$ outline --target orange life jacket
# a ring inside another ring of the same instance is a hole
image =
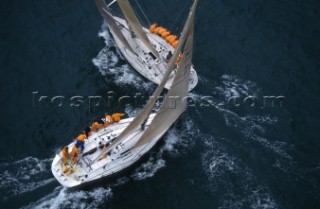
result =
[[[73,158],[73,162],[76,164],[78,161],[78,155],[80,154],[80,150],[74,145],[71,152],[71,157]]]
[[[91,127],[91,129],[94,133],[95,132],[102,128],[103,126],[104,125],[97,122],[94,122]]]
[[[68,148],[64,148],[62,151],[63,163],[65,164],[69,161],[70,157],[68,152]]]
[[[85,134],[81,134],[77,137],[77,141],[78,140],[84,141],[86,137]]]
[[[179,41],[177,40],[171,45],[175,48],[178,46]]]
[[[97,130],[96,124],[95,123],[91,123],[93,124],[90,126],[92,132],[96,132]]]
[[[80,150],[74,145],[72,149],[71,154],[72,157],[76,157],[80,154]]]
[[[113,119],[112,116],[108,115],[106,115],[105,118],[109,120],[109,123],[113,123]]]
[[[169,33],[171,32],[167,31],[161,34],[162,38],[165,38],[171,34]]]
[[[172,46],[173,44],[177,39],[177,36],[173,35],[169,40],[169,42]]]
[[[166,40],[169,44],[171,39],[171,38],[175,37],[173,36],[175,35],[170,35],[166,37]]]
[[[123,113],[114,113],[112,116],[113,120],[116,122],[120,121],[122,116],[126,115]]]
[[[158,32],[160,35],[165,32],[167,32],[167,30],[165,28],[161,27]]]
[[[154,31],[157,26],[158,25],[154,23],[154,24],[151,25],[149,29],[150,32],[153,33],[154,33]]]
[[[156,27],[154,30],[154,34],[158,34],[160,29],[162,28],[160,27]]]
[[[102,128],[103,128],[104,125],[99,123],[97,123],[97,126],[98,130]]]
[[[110,115],[106,115],[105,118],[101,119],[104,121],[104,127],[107,127],[108,125],[113,123],[113,120],[111,116]]]

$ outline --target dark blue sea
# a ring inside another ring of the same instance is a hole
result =
[[[50,1],[2,0],[0,4],[0,96],[1,100],[0,113],[0,208],[82,208],[139,209],[143,208],[164,209],[225,209],[254,208],[315,209],[320,208],[320,75],[320,2],[316,0],[200,0],[195,22],[195,37],[193,63],[199,77],[199,84],[189,95],[193,105],[184,113],[163,138],[161,142],[142,163],[126,174],[109,183],[102,182],[90,188],[74,190],[64,189],[53,177],[50,167],[56,153],[94,119],[113,112],[125,112],[127,117],[136,115],[142,107],[131,99],[113,102],[124,95],[133,98],[137,93],[146,96],[151,95],[156,86],[136,73],[120,54],[99,13],[93,0],[60,0]],[[175,0],[165,0],[157,1],[139,0],[139,4],[150,21],[166,27],[175,34],[179,33],[187,16],[191,1]],[[148,20],[138,11],[141,21],[147,26]],[[139,7],[134,0],[132,4],[137,11]]]

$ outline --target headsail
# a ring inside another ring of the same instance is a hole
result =
[[[121,10],[125,17],[130,28],[133,32],[148,48],[152,53],[154,55],[158,58],[159,58],[159,54],[158,53],[153,46],[150,41],[142,27],[129,2],[127,1],[129,0],[117,0],[118,3]]]
[[[124,46],[127,49],[133,53],[134,53],[134,51],[122,33],[119,28],[116,22],[113,17],[109,14],[109,10],[104,0],[95,0],[97,6],[101,14],[104,18],[105,20],[108,24],[111,29],[112,27],[112,29],[117,37]]]
[[[191,11],[191,18],[187,22],[185,27],[189,30],[187,32],[188,34],[187,39],[184,44],[183,49],[182,47],[183,56],[173,82],[164,102],[162,104],[158,112],[147,129],[144,133],[140,138],[138,142],[134,147],[135,148],[143,145],[147,143],[151,140],[158,136],[162,136],[171,126],[186,109],[187,107],[187,98],[189,81],[190,75],[191,63],[193,48],[194,22],[194,14],[195,10],[198,0],[195,0],[194,5]]]
[[[184,27],[181,35],[179,43],[172,56],[167,66],[165,73],[161,82],[153,94],[151,98],[142,110],[126,128],[121,133],[117,138],[108,148],[105,152],[106,153],[116,146],[125,138],[135,131],[140,128],[140,125],[144,123],[148,117],[152,110],[156,102],[164,88],[165,85],[169,77],[175,66],[176,61],[181,51],[183,46],[186,50],[185,58],[181,60],[180,65],[185,68],[191,59],[191,53],[189,56],[187,53],[188,47],[187,49],[188,44],[185,44],[188,35],[190,35],[190,27],[192,32],[191,37],[193,36],[193,30],[194,14],[195,10],[198,0],[195,0],[192,8]],[[176,80],[183,75],[178,76],[178,72],[175,77],[176,83],[181,80]],[[184,90],[188,92],[188,84]],[[176,95],[184,94],[188,94],[186,93],[182,92]],[[188,45],[191,45],[190,50],[192,47],[192,42]],[[176,93],[173,89],[171,93]],[[189,83],[189,75],[187,80]],[[188,39],[190,43],[190,36]],[[182,77],[185,78],[185,76]]]

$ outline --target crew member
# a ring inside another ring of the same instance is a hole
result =
[[[120,118],[126,114],[123,113],[114,113],[113,115],[112,113],[112,118],[114,122],[118,122],[122,119]]]
[[[94,120],[94,121],[91,126],[91,130],[94,132],[95,132],[102,128],[104,123],[103,121],[98,122],[100,121],[96,120]],[[102,124],[100,123],[102,122]]]
[[[70,159],[69,153],[68,150],[68,146],[65,146],[62,151],[63,164],[66,165]]]
[[[71,154],[71,156],[73,160],[73,161],[75,165],[78,161],[78,156],[80,153],[79,148],[78,150],[79,146],[78,144],[75,144],[72,149]]]
[[[80,147],[81,151],[82,153],[84,149],[84,142],[86,138],[86,135],[83,133],[81,134],[77,137],[76,144]]]
[[[95,121],[99,124],[102,125],[104,124],[104,121],[101,119]]]
[[[155,28],[156,30],[157,24],[156,25],[155,23],[151,25],[149,29],[151,33],[154,33]]]
[[[113,123],[113,119],[112,116],[111,116],[106,113],[104,118],[102,119],[104,122],[104,127],[107,127],[108,125]]]
[[[170,32],[168,31],[166,31],[162,33],[161,36],[163,38],[165,38],[170,35]]]
[[[84,131],[84,133],[86,136],[87,137],[88,137],[92,134],[91,129],[90,127],[86,127]]]
[[[179,41],[177,40],[175,42],[174,41],[172,45],[175,49],[178,45]]]
[[[166,57],[166,60],[169,61],[171,59],[172,55],[173,55],[171,51],[169,51]]]

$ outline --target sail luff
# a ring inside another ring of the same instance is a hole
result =
[[[189,80],[190,76],[192,53],[193,44],[194,22],[194,13],[198,0],[196,0],[193,7],[191,19],[189,21],[187,26],[188,30],[188,34],[187,39],[183,47],[183,56],[171,87],[167,95],[158,112],[135,146],[132,148],[136,148],[147,144],[151,140],[158,137],[159,138],[163,135],[187,108],[187,99]]]
[[[115,20],[110,14],[107,6],[104,0],[95,0],[97,7],[101,14],[104,18],[107,23],[112,30],[120,41],[124,46],[127,49],[131,52],[134,53],[134,51],[122,33],[119,28]]]
[[[129,27],[132,31],[146,46],[152,53],[153,54],[158,58],[160,57],[158,53],[153,46],[150,41],[142,27],[142,26],[139,21],[128,0],[117,0],[118,3],[120,8],[126,19],[129,26]]]

